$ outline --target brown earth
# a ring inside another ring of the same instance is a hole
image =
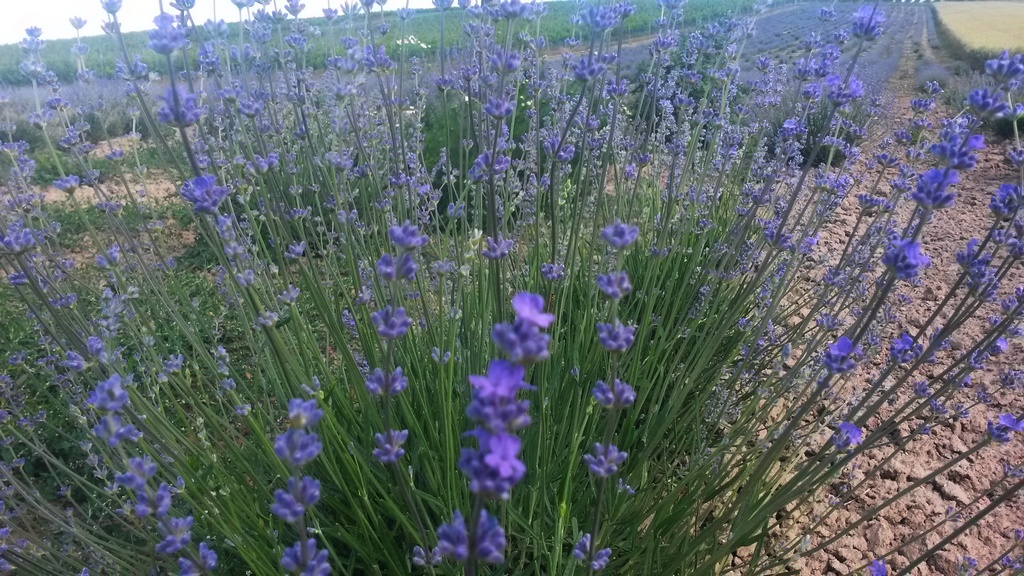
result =
[[[969,518],[991,501],[984,494],[1003,477],[1003,463],[1019,467],[1024,460],[1024,443],[1018,434],[1010,444],[987,447],[929,483],[924,484],[821,553],[801,559],[801,574],[866,574],[865,563],[898,547],[919,532],[944,521],[951,509]],[[986,134],[986,149],[979,152],[977,168],[961,174],[957,202],[951,209],[938,211],[923,233],[922,246],[933,262],[924,273],[919,287],[903,283],[902,292],[913,299],[901,308],[901,331],[912,332],[924,323],[961,272],[954,255],[973,237],[983,237],[990,224],[989,197],[1002,183],[1020,183],[1021,176],[1006,162],[1006,152],[1011,144]],[[1024,415],[1024,400],[1019,391],[996,394],[993,404],[973,406],[969,418],[936,425],[930,435],[919,438],[883,467],[844,507],[831,515],[811,538],[812,545],[834,535],[875,505],[954,458],[986,436],[986,422],[1001,413]],[[915,575],[957,575],[957,564],[964,555],[976,558],[981,567],[1001,557],[1013,543],[1013,530],[1024,525],[1024,493],[993,511],[949,546],[909,573]],[[887,126],[903,127],[912,116],[910,98],[920,97],[909,47],[917,40],[909,37],[900,70],[890,84],[891,103]],[[962,392],[964,405],[971,406],[975,389],[995,390],[1000,372],[1010,368],[1024,368],[1024,343],[1011,340],[1008,352],[987,362],[986,369],[973,373],[973,387]],[[923,378],[935,376],[954,356],[973,345],[984,331],[987,316],[999,313],[998,303],[985,305],[980,313],[953,337],[951,350],[939,354],[937,364],[918,374]],[[824,253],[842,251],[857,214],[856,199],[850,196],[839,211],[835,228],[822,234],[819,245]],[[891,575],[908,565],[908,559],[922,554],[959,526],[955,521],[946,521],[934,532],[887,558]],[[879,373],[881,358],[862,367],[848,380],[856,388]],[[1024,273],[1018,265],[1001,285],[1001,298],[1024,281]],[[859,470],[873,470],[883,455],[868,452],[856,462]],[[940,110],[939,118],[955,115],[958,110]],[[819,513],[829,507],[823,495]],[[909,206],[904,206],[903,223],[909,215]],[[944,322],[949,312],[942,313],[937,322]],[[900,400],[911,396],[908,389]],[[867,428],[879,423],[877,417]]]

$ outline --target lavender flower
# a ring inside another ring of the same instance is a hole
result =
[[[832,437],[832,442],[836,449],[842,452],[846,452],[851,450],[862,442],[863,436],[862,430],[852,423],[846,422],[841,422]]]
[[[299,398],[294,398],[289,401],[289,414],[288,418],[290,425],[294,428],[303,428],[316,425],[323,416],[323,411],[317,408],[316,400],[303,400]]]
[[[599,289],[605,296],[613,300],[618,300],[629,294],[632,288],[628,276],[625,271],[620,271],[605,275],[601,274],[597,275],[596,282]]]
[[[158,54],[165,56],[169,56],[184,47],[187,42],[184,29],[178,26],[174,17],[166,13],[162,13],[156,17],[153,21],[157,28],[148,32],[149,40],[148,47]]]
[[[181,518],[168,518],[162,521],[158,526],[158,528],[165,539],[156,545],[156,552],[162,554],[169,555],[177,552],[188,546],[191,540],[191,528],[193,524],[193,516],[189,516]]]
[[[123,389],[121,376],[115,373],[106,380],[100,382],[92,394],[89,399],[90,404],[101,410],[109,412],[119,412],[128,402],[128,393]]]
[[[1024,418],[1018,418],[1008,414],[1000,414],[997,418],[996,422],[989,421],[987,425],[988,432],[991,438],[998,443],[1008,443],[1013,432],[1024,433]]]
[[[908,280],[918,276],[921,268],[927,268],[931,262],[930,258],[921,251],[921,244],[910,239],[904,239],[895,243],[883,254],[882,263],[891,270],[897,279]]]
[[[543,312],[544,304],[544,300],[540,295],[526,292],[521,292],[512,298],[512,306],[517,318],[538,328],[545,329],[551,326],[555,318],[553,314]]]
[[[290,523],[296,522],[305,514],[305,510],[315,504],[320,499],[320,482],[306,475],[301,480],[294,477],[288,480],[288,490],[277,489],[274,493],[275,502],[270,509],[273,514]]]
[[[622,325],[617,319],[612,323],[597,323],[598,338],[601,345],[611,352],[616,352],[620,353],[626,351],[633,343],[635,335],[635,327]]]
[[[306,540],[301,540],[285,550],[280,562],[281,567],[287,572],[308,576],[330,576],[331,570],[328,560],[328,550],[317,550],[316,539],[310,538]]]
[[[469,380],[472,387],[472,398],[466,410],[466,414],[486,430],[496,433],[520,430],[530,424],[530,418],[528,414],[529,401],[516,399],[518,391],[533,389],[523,379],[525,375],[525,367],[502,360],[491,360],[486,376],[480,375],[470,375]]]
[[[391,374],[386,374],[379,368],[375,369],[373,373],[366,378],[366,388],[369,393],[375,396],[381,396],[387,394],[392,395],[396,395],[402,392],[408,386],[408,379],[403,375],[403,371],[401,367],[396,367]]]
[[[484,257],[493,260],[497,260],[507,258],[515,242],[510,239],[505,239],[499,235],[497,241],[490,237],[485,238],[486,247],[481,252]]]
[[[179,87],[176,93],[168,88],[162,97],[163,105],[158,109],[157,117],[160,122],[177,127],[188,127],[194,125],[204,113],[196,96],[184,91]]]
[[[598,380],[593,389],[593,397],[597,403],[606,408],[615,409],[619,409],[627,407],[633,404],[636,398],[636,393],[630,385],[616,378],[611,387],[603,381]]]
[[[504,561],[504,550],[506,545],[505,534],[495,518],[483,510],[477,526],[476,541],[476,556],[485,562],[498,565]],[[469,556],[469,537],[464,519],[460,511],[454,511],[451,523],[444,524],[438,528],[438,550],[442,556],[461,562],[467,560]]]
[[[404,335],[412,324],[412,320],[406,316],[405,309],[401,307],[397,308],[387,305],[384,309],[371,314],[371,320],[376,328],[379,335],[383,338],[394,340]]]
[[[198,548],[199,552],[199,565],[196,565],[193,561],[186,558],[178,558],[178,564],[183,576],[198,576],[204,572],[211,572],[216,569],[218,561],[218,557],[214,550],[212,550],[206,542],[201,542]]]
[[[874,6],[861,6],[854,14],[852,28],[852,32],[855,37],[870,40],[876,39],[881,36],[882,30],[881,25],[886,21],[883,12]]]
[[[129,470],[115,476],[115,481],[119,484],[131,490],[136,491],[143,490],[148,479],[154,476],[156,472],[156,464],[147,456],[140,458],[136,457],[129,460]]]
[[[413,251],[423,247],[428,243],[429,239],[426,235],[421,235],[417,227],[407,221],[400,226],[393,226],[389,228],[388,232],[392,241],[398,248],[408,251]]]
[[[377,447],[372,452],[373,457],[383,464],[394,464],[404,456],[405,452],[402,446],[408,437],[408,431],[404,430],[398,431],[394,430],[390,430],[383,434],[378,433],[374,435],[374,440]]]
[[[898,364],[907,364],[914,361],[923,352],[923,347],[921,343],[916,343],[912,337],[908,334],[904,333],[897,339],[893,341],[890,347],[890,357],[892,361]]]
[[[950,186],[959,182],[958,172],[954,170],[932,169],[923,174],[919,180],[915,192],[910,195],[922,207],[928,209],[941,209],[951,207],[956,197],[955,193],[947,191]]]
[[[197,213],[217,214],[219,206],[229,194],[229,188],[216,185],[216,177],[212,175],[204,175],[185,182],[180,189],[181,196],[193,205],[193,210]]]
[[[451,523],[442,524],[437,530],[438,538],[438,549],[443,557],[448,557],[460,562],[465,561],[469,555],[469,539],[465,521],[460,511],[456,510],[453,514]]]
[[[993,195],[990,201],[989,207],[993,214],[1000,220],[1008,220],[1018,213],[1024,204],[1024,196],[1019,186],[1011,184],[1002,184]]]
[[[826,350],[822,356],[823,363],[830,372],[834,374],[839,374],[851,371],[857,366],[857,358],[861,353],[859,347],[856,347],[850,339],[845,336],[841,336],[835,343],[828,345]]]
[[[545,263],[541,265],[541,274],[546,280],[554,282],[564,279],[565,275],[565,271],[564,266],[560,264]]]
[[[1020,54],[1015,55],[1011,58],[1007,51],[1003,51],[998,58],[985,61],[985,73],[990,76],[998,82],[1002,84],[1013,80],[1024,74],[1024,63]]]
[[[418,567],[437,566],[441,564],[443,559],[439,546],[432,549],[428,558],[427,554],[420,545],[413,548],[412,563]]]
[[[623,250],[636,241],[639,235],[639,228],[625,224],[617,220],[602,230],[601,237],[612,247],[617,250]]]
[[[322,451],[322,446],[317,435],[300,429],[290,429],[282,434],[278,435],[274,443],[274,450],[276,455],[291,468],[299,468],[311,462]]]
[[[620,465],[626,461],[627,454],[621,451],[615,446],[610,444],[606,446],[599,443],[595,443],[592,450],[592,453],[584,455],[583,460],[588,466],[591,473],[599,477],[606,478],[613,475],[617,472]]]
[[[591,535],[588,533],[582,536],[577,542],[573,549],[572,555],[576,559],[582,562],[587,562],[590,557],[591,543]],[[593,558],[589,563],[589,567],[594,571],[599,571],[604,569],[607,565],[611,557],[611,548],[605,548],[594,552]]]

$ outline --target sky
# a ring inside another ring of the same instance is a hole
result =
[[[88,24],[82,29],[82,36],[102,35],[101,26],[106,19],[106,13],[101,9],[100,0],[0,0],[4,15],[0,19],[0,44],[16,43],[24,37],[24,29],[30,26],[39,26],[43,31],[42,39],[74,38],[75,32],[69,22],[69,17],[76,16],[86,19]],[[159,13],[160,0],[123,0],[123,6],[118,15],[123,31],[138,31],[152,28],[152,18]],[[238,21],[238,9],[228,0],[197,0],[193,15],[197,22],[201,23],[216,16],[229,22]],[[330,6],[337,7],[345,0],[302,0],[306,7],[301,16],[306,17],[321,16],[323,8]],[[409,0],[409,8],[426,8],[431,6],[430,0]],[[390,0],[385,9],[396,9],[405,5],[403,0]],[[276,0],[281,9],[284,5],[284,0]],[[169,10],[169,0],[164,0],[165,8]]]

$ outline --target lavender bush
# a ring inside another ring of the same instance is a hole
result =
[[[1024,61],[1004,56],[987,67],[998,89],[971,92],[965,112],[950,120],[933,119],[935,93],[916,101],[913,121],[867,151],[858,147],[877,108],[858,79],[858,55],[882,35],[884,19],[876,6],[857,10],[848,29],[825,36],[837,14],[827,8],[792,70],[761,58],[753,80],[740,83],[738,61],[754,17],[688,29],[681,1],[661,0],[648,64],[635,79],[622,76],[613,31],[633,14],[633,4],[578,5],[566,51],[554,55],[537,32],[545,4],[439,2],[441,34],[461,38],[430,65],[381,46],[415,14],[400,9],[395,31],[371,1],[324,12],[333,46],[324,76],[310,74],[302,3],[292,0],[281,11],[251,10],[252,0],[236,0],[246,33],[239,42],[221,22],[193,23],[193,0],[176,0],[155,21],[148,48],[163,61],[166,90],[148,93],[149,69],[127,50],[118,29],[119,0],[103,0],[122,78],[189,206],[198,243],[210,247],[217,264],[205,272],[183,266],[161,228],[123,218],[139,201],[123,178],[104,179],[90,155],[81,113],[39,57],[40,30],[28,30],[23,68],[39,99],[32,117],[60,171],[54,185],[82,210],[79,189],[92,188],[105,225],[88,229],[93,262],[78,264],[60,249],[61,230],[29,183],[35,167],[25,143],[3,143],[11,164],[0,222],[0,257],[11,292],[35,326],[36,345],[12,352],[2,388],[2,566],[32,573],[484,574],[780,572],[793,557],[819,551],[914,489],[975,454],[996,458],[1024,424],[1009,412],[988,423],[989,435],[823,542],[807,537],[882,467],[856,465],[868,450],[883,464],[999,392],[1020,393],[1020,372],[1003,373],[1000,390],[971,389],[970,375],[1020,337],[1024,289],[1003,282],[1024,252],[1020,181],[992,193],[992,224],[957,257],[964,271],[923,326],[907,329],[900,312],[930,261],[919,241],[935,210],[955,209],[958,174],[975,166],[981,119],[1011,113]],[[1019,463],[1009,462],[984,507],[935,520],[946,538],[902,566],[887,566],[898,550],[878,550],[866,574],[905,573],[1024,488]],[[816,243],[842,203],[855,200],[860,212],[841,253],[822,253]],[[947,343],[997,302],[981,336],[957,353]],[[439,149],[425,148],[425,125],[444,127]],[[108,154],[115,175],[131,163],[132,151]],[[991,561],[1007,571],[1021,568],[1011,549]],[[833,483],[853,483],[848,490],[820,507]],[[1009,158],[1024,176],[1024,151],[1018,143]],[[786,518],[805,517],[795,538]],[[79,81],[92,81],[83,55]]]

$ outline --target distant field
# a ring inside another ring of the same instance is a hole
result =
[[[1005,1],[973,1],[971,2],[941,2],[934,5],[941,22],[967,49],[990,52],[997,52],[1024,48],[1024,37],[1021,32],[1024,27],[1024,3]]]

